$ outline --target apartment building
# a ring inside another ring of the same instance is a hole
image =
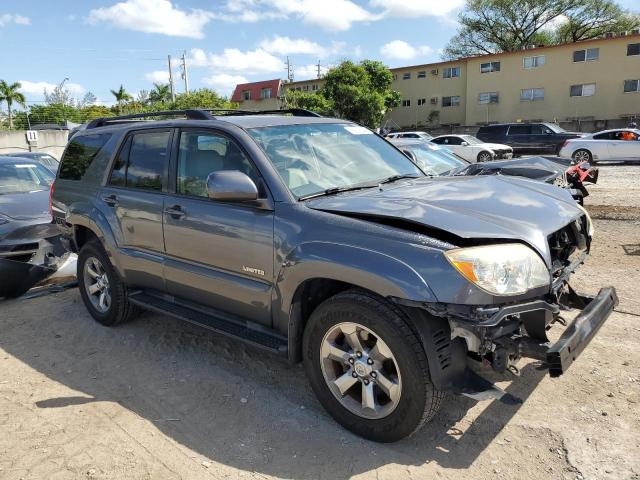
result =
[[[246,83],[237,85],[230,100],[240,104],[240,108],[250,110],[275,110],[281,108],[280,98],[282,81],[279,79]]]
[[[469,126],[500,122],[530,121],[583,122],[624,121],[633,116],[640,117],[640,33],[636,31],[623,35],[608,35],[602,38],[553,46],[529,48],[519,51],[465,58],[459,60],[394,68],[392,88],[400,92],[402,97],[401,104],[387,115],[386,122],[393,128],[403,128],[464,125]],[[322,88],[322,78],[305,81],[281,83],[281,96],[289,89],[313,92]]]

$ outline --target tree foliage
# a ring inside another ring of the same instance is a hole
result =
[[[451,39],[444,52],[443,56],[450,59],[483,54],[513,51],[532,45],[547,45],[594,38],[607,32],[618,32],[636,28],[640,23],[640,18],[623,10],[612,0],[467,0],[466,6],[459,16],[460,27],[456,35]]]
[[[298,108],[310,110],[318,113],[322,115],[329,116],[333,115],[333,107],[332,102],[327,99],[320,91],[316,92],[307,92],[290,89],[286,91],[285,98],[285,103],[287,108]]]
[[[332,109],[337,116],[348,119],[375,128],[379,126],[385,114],[391,109],[399,105],[401,95],[391,89],[392,75],[390,71],[382,62],[365,60],[357,64],[347,60],[329,71],[325,76],[325,85],[321,91],[323,96],[331,103]]]
[[[23,94],[19,90],[21,86],[20,82],[16,82],[9,84],[4,80],[0,80],[0,103],[5,102],[7,106],[9,129],[13,129],[13,112],[12,108],[14,103],[22,106],[26,106],[26,100]]]

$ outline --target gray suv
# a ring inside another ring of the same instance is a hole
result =
[[[618,303],[614,288],[604,288],[594,297],[579,295],[567,284],[571,273],[586,259],[593,230],[589,216],[565,190],[515,176],[431,177],[387,141],[360,125],[296,110],[258,114],[248,112],[189,110],[157,113],[154,121],[141,121],[144,115],[98,119],[74,136],[65,150],[52,193],[52,210],[68,249],[78,253],[79,291],[89,312],[100,324],[112,326],[131,319],[141,308],[168,314],[303,362],[312,388],[327,411],[346,428],[373,441],[394,441],[413,433],[436,413],[447,391],[479,398],[501,397],[505,393],[475,373],[478,362],[490,363],[497,373],[517,372],[516,362],[523,356],[538,359],[553,377],[563,373],[587,345]],[[580,311],[555,343],[548,341],[547,330],[553,325],[566,325],[560,314],[571,307]]]

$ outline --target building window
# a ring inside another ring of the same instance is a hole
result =
[[[398,75],[394,73],[392,76],[393,81],[399,80],[398,79]]]
[[[544,100],[544,88],[532,88],[528,89],[522,89],[521,94],[520,101],[540,101]]]
[[[309,86],[308,85],[304,85],[303,87],[303,91],[307,91],[309,90]]]
[[[578,50],[573,52],[573,62],[576,63],[581,62],[599,60],[599,48],[592,48],[590,49]]]
[[[315,84],[313,84],[312,87],[312,91],[317,91],[319,89],[319,85]]]
[[[242,92],[242,97],[244,101],[252,100],[251,99],[251,92],[250,90],[246,90]]]
[[[501,66],[500,61],[496,61],[498,62],[492,62],[482,63],[480,66],[480,72],[483,73],[499,72]]]
[[[419,100],[418,98],[417,104],[418,106],[422,106],[426,104],[427,102],[426,103],[426,98],[420,98]]]
[[[443,69],[443,78],[451,78],[460,77],[460,67],[448,67]]]
[[[426,78],[426,71],[418,71],[417,74],[417,78]]]
[[[572,85],[570,88],[570,97],[578,97],[593,96],[595,92],[595,83],[588,84]]]
[[[405,73],[404,73],[402,78],[404,79],[402,80],[406,80],[411,79],[411,73],[409,72]]]
[[[625,80],[624,83],[624,93],[640,92],[640,79],[633,79],[631,80]]]
[[[640,43],[636,43],[634,44],[628,44],[627,47],[627,56],[639,56],[640,54]]]
[[[402,100],[402,107],[410,107],[411,105],[411,103],[409,99],[405,99],[407,100]]]
[[[523,67],[526,69],[538,68],[545,65],[546,61],[546,57],[543,55],[537,55],[539,56],[523,57]]]
[[[452,107],[459,106],[460,104],[460,96],[448,96],[446,97],[442,97],[442,107]]]
[[[487,92],[483,93],[480,93],[478,97],[478,103],[482,105],[483,104],[495,104],[499,103],[499,97],[498,92]]]
[[[272,95],[272,89],[270,88],[265,88],[261,89],[261,98],[264,99],[270,99]]]

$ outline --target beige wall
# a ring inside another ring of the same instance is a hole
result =
[[[640,94],[623,93],[623,83],[625,79],[640,78],[640,57],[630,57],[626,55],[627,44],[640,42],[640,37],[623,38],[625,37],[560,46],[551,48],[534,49],[484,58],[469,59],[467,65],[468,74],[466,124],[486,123],[488,114],[489,121],[509,122],[523,120],[563,121],[573,118],[616,119],[623,115],[640,114]],[[573,51],[587,48],[599,48],[599,60],[573,63]],[[596,83],[595,95],[587,97],[569,97],[570,85]],[[528,88],[545,88],[545,100],[532,102],[520,101],[521,90]],[[545,65],[527,70],[523,66],[523,57],[545,54]],[[478,105],[478,93],[493,91],[499,92],[499,104]],[[501,72],[480,73],[480,64],[488,61],[501,61]]]
[[[33,144],[30,150],[26,138],[26,131],[4,131],[0,132],[0,154],[7,154],[32,151],[35,152],[49,153],[59,160],[66,146],[68,137],[68,131],[64,130],[42,130],[38,131],[38,140],[37,144]]]

